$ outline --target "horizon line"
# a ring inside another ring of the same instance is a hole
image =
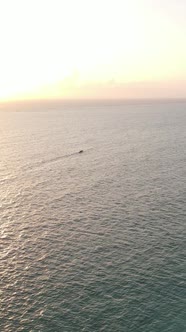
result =
[[[144,101],[152,101],[156,102],[161,101],[186,101],[186,97],[139,97],[127,98],[123,97],[125,98],[24,98],[26,99],[20,98],[21,99],[0,100],[0,105],[8,104],[21,103],[30,103],[45,102],[50,103],[54,102],[69,103],[81,103],[106,102],[110,102],[108,103],[117,102]]]

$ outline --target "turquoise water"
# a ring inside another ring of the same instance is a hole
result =
[[[15,105],[6,110],[2,105],[0,113],[0,218],[0,331],[6,332],[25,331],[56,331],[157,332],[183,332],[186,328],[185,248],[186,196],[186,102],[172,102],[146,102],[78,105],[46,104]],[[81,149],[85,151],[81,154],[77,153]]]

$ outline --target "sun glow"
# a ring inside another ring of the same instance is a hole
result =
[[[30,1],[20,0],[0,0],[0,38],[1,42],[0,65],[0,99],[32,98],[43,97],[73,97],[74,93],[82,95],[87,93],[87,86],[96,85],[101,85],[125,84],[133,82],[138,82],[175,79],[186,79],[186,64],[185,60],[186,54],[185,38],[186,28],[185,23],[178,24],[178,20],[172,20],[172,16],[166,16],[161,7],[153,8],[149,1],[128,0],[93,0],[34,0]]]

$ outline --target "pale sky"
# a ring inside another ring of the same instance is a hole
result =
[[[186,97],[186,0],[0,0],[0,100],[40,98],[110,98]]]

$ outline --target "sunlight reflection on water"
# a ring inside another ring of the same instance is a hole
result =
[[[186,208],[184,203],[186,190],[185,174],[186,112],[184,103],[153,104],[131,104],[84,107],[75,109],[66,107],[53,110],[10,112],[0,112],[0,120],[1,158],[0,162],[1,200],[0,210],[1,216],[0,232],[1,236],[0,251],[1,265],[0,269],[1,315],[0,327],[2,331],[141,331],[183,331],[185,326],[184,309],[185,292],[184,287],[184,243]],[[83,154],[78,153],[81,149],[85,150]]]

